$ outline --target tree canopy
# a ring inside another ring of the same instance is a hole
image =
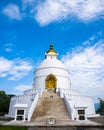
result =
[[[8,113],[9,109],[9,106],[10,100],[13,95],[7,95],[4,91],[0,91],[0,113]]]
[[[98,109],[97,112],[98,113],[101,115],[104,115],[104,100],[103,100],[99,98],[99,104],[100,104]]]

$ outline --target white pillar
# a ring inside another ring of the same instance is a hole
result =
[[[86,108],[85,111],[85,120],[87,120]]]
[[[23,121],[25,121],[26,109],[24,109]]]
[[[15,108],[15,122],[17,119],[17,108]]]
[[[77,108],[76,111],[76,120],[79,120],[79,116]]]

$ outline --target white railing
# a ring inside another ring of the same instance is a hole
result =
[[[75,90],[69,89],[65,89],[61,88],[59,89],[60,97],[63,98],[64,96],[64,94],[71,94],[76,95],[80,95],[80,92]]]
[[[92,98],[88,96],[82,95],[69,94],[65,94],[68,100],[69,99],[80,100],[84,100],[84,101],[88,100],[92,100]]]
[[[73,119],[72,113],[72,109],[68,102],[68,100],[64,94],[64,99],[68,112],[71,119]]]
[[[38,101],[39,97],[39,93],[37,93],[31,106],[28,113],[28,121],[30,121],[33,113]]]
[[[24,95],[29,95],[38,93],[42,94],[40,93],[44,90],[42,89],[30,89],[25,91],[24,90]]]

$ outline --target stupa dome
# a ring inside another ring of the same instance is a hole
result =
[[[69,72],[65,66],[61,61],[57,59],[58,53],[53,49],[53,45],[51,44],[50,43],[50,47],[49,49],[45,54],[45,58],[37,67],[34,73],[34,77],[33,88],[38,89],[46,89],[47,87],[46,88],[47,84],[46,86],[47,78],[49,77],[53,78],[55,81],[55,87],[58,88],[65,88],[69,89],[70,87],[70,79]]]
[[[60,61],[58,59],[54,58],[48,58],[44,60],[39,64],[39,65],[36,70],[40,69],[49,68],[55,68],[66,69],[65,65]]]

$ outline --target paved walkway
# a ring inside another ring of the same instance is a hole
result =
[[[102,124],[98,123],[88,120],[73,121],[72,120],[68,121],[70,120],[59,120],[55,122],[57,123],[52,125],[57,126],[99,126]],[[45,122],[47,121],[37,121],[33,122],[21,121],[13,121],[15,120],[8,122],[1,122],[0,124],[5,125],[10,125],[25,126],[47,126],[50,125]]]

